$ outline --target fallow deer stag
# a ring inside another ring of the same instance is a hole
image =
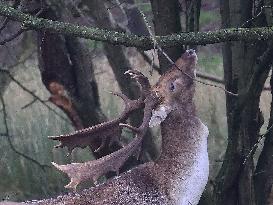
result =
[[[41,205],[74,204],[109,205],[127,205],[197,205],[208,179],[209,169],[207,146],[208,129],[200,120],[196,115],[194,102],[193,100],[195,89],[195,69],[197,58],[194,50],[187,50],[165,74],[161,76],[158,82],[151,88],[148,81],[139,71],[128,71],[127,73],[138,81],[142,90],[142,96],[137,100],[130,100],[122,94],[118,94],[125,102],[125,110],[121,116],[112,121],[100,124],[90,128],[67,135],[52,138],[61,141],[61,146],[68,146],[71,150],[76,146],[88,146],[88,141],[85,137],[89,135],[101,135],[104,140],[101,146],[105,146],[105,140],[109,138],[110,141],[117,140],[122,128],[126,127],[132,130],[137,135],[130,143],[114,153],[93,161],[82,163],[74,163],[66,165],[58,165],[53,163],[56,168],[68,174],[72,181],[65,187],[74,188],[82,181],[91,179],[96,181],[99,176],[103,175],[110,171],[117,171],[128,158],[139,150],[145,133],[149,126],[153,126],[161,124],[162,142],[162,151],[160,157],[154,162],[149,162],[138,166],[118,176],[92,188],[86,189],[78,193],[72,193],[60,196],[55,199],[48,199],[32,203]],[[123,124],[128,117],[131,111],[144,106],[144,115],[142,124],[137,128],[127,124]],[[76,143],[76,145],[69,144],[69,139]],[[85,139],[77,144],[77,139]]]

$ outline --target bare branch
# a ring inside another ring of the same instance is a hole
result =
[[[196,72],[196,76],[202,79],[211,81],[216,83],[223,84],[224,84],[224,79],[217,76],[212,75],[198,71]],[[139,53],[142,55],[143,59],[149,63],[150,64],[152,64],[152,61],[148,55],[142,50],[138,49]],[[267,86],[264,86],[263,90],[266,91],[271,91],[271,87],[269,85],[265,85]],[[158,65],[157,64],[153,64],[153,68],[157,71],[159,72],[160,69]]]
[[[254,16],[250,19],[244,22],[241,26],[241,27],[245,27],[246,26],[251,22],[258,18],[260,15],[264,13],[265,9],[272,9],[272,6],[267,6],[265,5],[260,8],[260,12],[256,15]]]
[[[123,1],[115,3],[112,2],[113,1],[108,1],[111,2],[113,4],[113,5],[106,8],[108,10],[110,10],[114,8],[119,7],[123,4],[126,3],[126,0],[123,0]]]
[[[15,39],[20,36],[23,32],[27,31],[27,29],[20,29],[19,31],[11,35],[7,38],[0,42],[0,45],[4,45],[9,42]]]
[[[6,17],[3,22],[1,27],[0,28],[0,32],[5,28],[9,21],[10,20]]]
[[[53,33],[57,33],[89,39],[107,42],[113,44],[121,44],[125,46],[131,46],[146,49],[150,49],[154,47],[154,42],[151,37],[131,35],[119,32],[83,26],[79,26],[71,24],[39,18],[24,13],[2,3],[0,3],[0,15],[5,16],[11,19],[22,23],[23,26],[36,30],[46,30]],[[271,39],[273,36],[273,31],[272,27],[261,27],[257,28],[232,28],[206,32],[194,32],[174,34],[165,36],[155,36],[157,43],[162,47],[169,47],[186,45],[203,45],[217,43],[221,42],[238,41],[252,42]]]
[[[3,22],[0,28],[0,34],[1,32],[7,25],[10,19],[6,17]],[[17,8],[18,4],[19,6],[20,0],[15,0],[12,6],[13,8]]]
[[[148,30],[149,30],[149,33],[153,41],[154,45],[154,50],[155,48],[155,47],[160,51],[171,64],[171,65],[175,67],[192,80],[204,85],[205,85],[217,88],[222,90],[228,94],[234,96],[238,96],[238,94],[233,93],[229,91],[224,88],[217,85],[201,81],[189,75],[180,68],[179,67],[168,55],[162,48],[158,43],[155,36],[152,33],[151,28],[148,23],[147,19],[144,13],[140,11]]]
[[[36,102],[37,102],[37,98],[34,98],[33,100],[22,107],[21,108],[22,110],[27,108]]]
[[[4,73],[14,82],[23,90],[28,93],[35,99],[41,103],[47,108],[62,119],[69,123],[72,123],[64,117],[55,110],[52,108],[47,104],[46,105],[47,100],[44,100],[42,99],[38,96],[32,91],[30,90],[26,87],[19,81],[15,78],[13,76],[9,71],[4,69],[0,69],[0,72],[3,73]]]
[[[48,165],[41,164],[41,163],[27,155],[17,150],[14,146],[11,140],[11,137],[9,133],[9,130],[7,122],[7,114],[5,102],[3,97],[1,93],[0,98],[0,100],[2,104],[3,113],[4,125],[6,130],[5,133],[1,133],[2,136],[5,136],[9,144],[11,149],[17,154],[22,157],[32,162],[37,165],[44,171],[45,171],[45,168],[50,168],[50,166]]]
[[[29,29],[23,26],[22,27],[21,29],[20,29],[15,33],[11,35],[7,38],[0,42],[0,45],[4,45],[9,42],[15,39],[21,35],[23,33],[29,30]],[[0,33],[2,29],[4,29],[7,24],[9,20],[10,19],[6,18],[3,23],[3,25],[0,29]],[[35,15],[35,17],[38,17],[44,10],[43,6]],[[14,5],[16,5],[17,1],[15,1]]]
[[[247,156],[246,156],[244,160],[243,165],[245,165],[248,159],[252,158],[252,157],[255,153],[256,149],[257,149],[261,142],[267,135],[271,130],[273,127],[273,123],[266,131],[265,133],[261,135],[257,141],[252,147],[250,151]]]

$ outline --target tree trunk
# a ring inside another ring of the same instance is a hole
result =
[[[79,41],[73,37],[69,38],[47,32],[38,32],[38,47],[39,67],[41,72],[42,80],[47,89],[51,92],[50,100],[64,111],[71,120],[76,129],[78,129],[96,124],[106,120],[106,119],[100,108],[97,86],[92,68],[92,62],[90,62],[91,57],[87,48]],[[43,18],[56,19],[56,13],[50,8],[43,12]],[[92,149],[98,148],[101,142],[95,139]],[[102,150],[102,152],[96,154],[96,158],[110,152],[107,150]]]
[[[134,69],[131,65],[124,52],[123,47],[119,45],[115,45],[104,43],[104,50],[110,64],[114,73],[116,79],[123,94],[127,95],[130,99],[137,99],[139,96],[139,89],[136,83],[132,81],[128,75],[124,75],[125,72],[130,69]],[[98,27],[105,28],[115,30],[116,28],[111,21],[109,14],[105,6],[101,1],[95,0],[91,0],[87,1],[83,0],[82,3],[86,5],[89,9],[88,13],[94,19]],[[145,137],[145,144],[150,144],[144,147],[145,151],[149,154],[149,158],[154,159],[158,156],[157,150],[155,144],[153,143],[151,131],[148,130]],[[139,125],[142,121],[142,111],[135,111],[130,118],[131,123],[134,125]]]
[[[263,205],[272,204],[273,202],[272,192],[273,176],[273,132],[272,128],[273,124],[273,100],[271,103],[271,107],[270,118],[268,126],[268,133],[263,137],[265,138],[264,145],[263,149],[259,157],[254,177],[255,183],[256,204],[259,205]],[[273,85],[273,77],[271,77],[271,88]],[[271,91],[271,92],[273,96],[273,92]]]
[[[258,205],[262,205],[273,204],[272,190],[273,178],[273,132],[272,128],[273,124],[273,100],[271,103],[271,109],[269,122],[268,127],[268,132],[263,136],[265,139],[263,148],[258,160],[255,172],[254,178],[255,186],[255,190],[256,204]],[[272,14],[271,11],[265,11],[266,15],[267,21],[270,26],[272,26],[273,22]],[[266,0],[264,5],[269,5],[273,6],[273,1],[271,0]],[[273,76],[271,76],[271,80],[270,82],[271,88],[273,87]],[[273,97],[273,92],[271,89],[271,92],[271,93]]]
[[[152,10],[153,14],[153,18],[155,33],[157,35],[166,35],[171,34],[178,33],[182,31],[180,21],[180,17],[179,12],[180,12],[178,0],[170,0],[167,2],[163,0],[151,0]],[[174,61],[180,57],[183,52],[183,48],[181,47],[171,47],[173,48],[164,49],[165,51],[173,61]],[[165,72],[171,65],[169,61],[162,55],[164,54],[159,53],[159,61],[161,74]]]
[[[242,42],[236,43],[228,43],[224,45],[223,50],[224,73],[226,89],[240,95],[237,97],[227,95],[226,103],[227,109],[228,133],[228,144],[223,164],[219,173],[216,179],[216,183],[214,192],[215,198],[215,204],[232,205],[255,205],[253,177],[254,170],[253,157],[250,152],[257,139],[263,120],[259,108],[260,95],[269,70],[267,64],[265,69],[261,69],[257,60],[264,52],[266,47],[265,43],[259,42],[255,44],[249,44]],[[250,0],[242,2],[234,0],[221,1],[222,27],[240,26],[245,22],[252,17],[253,2]],[[264,20],[264,16],[260,16],[254,25],[261,25]],[[258,81],[252,84],[249,90],[249,84],[254,77]],[[259,74],[255,72],[260,69]]]

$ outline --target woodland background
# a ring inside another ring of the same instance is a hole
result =
[[[105,149],[93,156],[88,148],[75,150],[69,157],[66,149],[52,149],[56,143],[48,139],[47,136],[69,133],[74,130],[90,126],[114,117],[122,110],[122,103],[117,97],[110,95],[107,91],[120,91],[132,98],[136,98],[138,94],[136,84],[122,73],[131,68],[139,69],[155,82],[160,74],[171,65],[162,54],[153,50],[145,51],[140,48],[127,47],[52,33],[44,30],[32,31],[17,22],[0,16],[0,96],[1,100],[0,125],[0,199],[18,201],[53,197],[68,191],[63,188],[69,179],[51,166],[51,160],[60,164],[86,161],[113,151]],[[218,204],[263,205],[270,202],[273,179],[273,132],[271,128],[272,121],[270,80],[273,57],[272,42],[259,40],[252,42],[238,41],[205,45],[190,45],[168,48],[163,48],[173,60],[179,57],[186,47],[197,49],[198,55],[198,77],[205,82],[225,86],[227,90],[240,95],[236,97],[228,94],[218,88],[197,83],[196,102],[199,116],[210,130],[209,140],[210,180],[200,204]],[[157,35],[165,35],[181,32],[211,31],[231,27],[263,27],[272,25],[273,0],[247,0],[243,1],[229,0],[168,0],[127,0],[123,1],[107,0],[103,1],[93,0],[4,1],[0,4],[8,4],[21,11],[39,17],[140,35],[150,36],[144,18],[148,21],[152,31]],[[160,151],[159,129],[150,130],[144,145],[146,151],[141,158],[142,162],[157,158]],[[141,119],[141,113],[135,113],[130,120],[137,125]],[[139,162],[132,160],[125,166],[125,170]],[[124,133],[124,141],[128,141],[131,137],[129,133]],[[80,189],[91,185],[83,184]],[[94,142],[94,148],[100,143]]]

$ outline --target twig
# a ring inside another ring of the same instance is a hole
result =
[[[0,32],[5,28],[9,21],[10,20],[6,17],[3,22],[1,27],[0,28]]]
[[[196,74],[196,76],[202,79],[211,81],[217,83],[222,84],[226,83],[223,81],[225,80],[216,76],[205,73],[203,73],[199,71],[197,71]],[[138,49],[138,51],[142,56],[144,60],[150,64],[151,64],[151,60],[152,61],[148,55],[142,50]],[[154,64],[153,67],[157,72],[160,72],[160,67],[158,65]],[[271,87],[267,85],[268,86],[264,86],[263,90],[266,91],[271,91]]]
[[[61,115],[55,110],[49,106],[49,105],[45,103],[46,101],[42,99],[33,92],[26,87],[19,81],[13,77],[13,76],[8,70],[0,69],[0,72],[7,74],[10,79],[14,82],[20,87],[21,87],[21,89],[28,93],[35,99],[41,103],[51,111],[62,119],[71,124],[71,122]]]
[[[0,137],[14,137],[10,135],[8,135],[6,134],[8,133],[0,133]]]
[[[7,25],[10,19],[6,17],[3,22],[1,27],[0,28],[0,34],[1,32]],[[20,1],[19,0],[15,0],[12,6],[14,8],[15,8],[19,5]]]
[[[270,6],[264,5],[266,6],[262,6],[260,9],[260,12],[256,15],[254,16],[250,19],[244,22],[241,26],[241,27],[245,27],[246,25],[252,21],[253,21],[259,17],[264,11],[266,8],[272,8],[272,6]]]
[[[159,49],[162,53],[168,60],[170,63],[178,69],[185,75],[194,81],[195,81],[201,84],[208,86],[214,87],[222,90],[228,94],[234,96],[238,96],[238,94],[231,92],[220,86],[213,84],[201,81],[195,78],[194,78],[187,73],[180,69],[170,57],[163,51],[161,47],[158,47]]]
[[[162,53],[169,62],[178,69],[185,75],[194,81],[195,81],[201,84],[208,86],[214,87],[220,89],[229,94],[233,96],[238,96],[238,94],[233,93],[220,86],[213,84],[201,81],[195,78],[194,78],[187,73],[180,69],[175,63],[159,45],[156,40],[154,35],[152,33],[151,28],[148,24],[148,22],[146,18],[144,13],[140,10],[140,12],[144,19],[145,24],[147,25],[147,29],[149,30],[149,34],[150,34],[152,39],[154,43],[154,46],[156,46],[158,50]]]
[[[150,73],[151,75],[153,71],[154,61],[156,50],[156,48],[158,44],[152,32],[152,30],[147,19],[145,15],[142,11],[142,10],[139,9],[139,11],[144,20],[144,22],[146,26],[150,36],[152,38],[153,44],[153,51],[152,55],[151,68]]]
[[[74,0],[72,0],[70,1],[71,5],[72,6],[73,6],[76,11],[80,16],[82,21],[86,23],[87,25],[92,26],[93,24],[90,20],[88,16],[85,15],[81,8],[80,9]]]
[[[34,49],[27,55],[27,56],[20,60],[18,58],[13,60],[16,61],[14,64],[7,66],[8,69],[6,70],[9,70],[16,67],[17,66],[23,64],[34,55],[37,51]],[[10,53],[7,54],[11,55]]]
[[[245,165],[247,161],[255,152],[257,148],[266,135],[270,132],[273,127],[273,123],[266,131],[265,133],[261,135],[257,141],[253,146],[249,153],[248,154],[245,158],[243,164],[244,165]]]
[[[110,10],[112,9],[120,6],[125,3],[126,3],[126,0],[125,0],[121,2],[117,1],[119,2],[116,4],[111,1],[108,2],[110,2],[114,5],[112,6],[108,7],[105,9]]]
[[[31,30],[22,26],[22,28],[15,33],[11,35],[7,38],[0,42],[0,46],[1,45],[7,44],[6,43],[11,41],[15,39],[21,35],[23,33],[29,30]],[[34,16],[37,17],[43,12],[45,8],[42,7]],[[7,24],[8,22],[8,18],[4,19],[7,21],[5,22],[3,22]],[[0,33],[1,31],[2,26],[0,29]],[[3,26],[3,27],[4,28],[6,25]]]
[[[9,144],[11,149],[17,154],[22,157],[32,162],[37,165],[44,171],[45,171],[45,168],[50,168],[50,166],[48,165],[42,164],[36,160],[25,154],[17,150],[14,146],[12,142],[10,137],[9,130],[7,122],[7,114],[5,102],[3,97],[1,93],[0,95],[0,99],[2,104],[3,111],[3,115],[5,130],[6,133],[4,134],[5,133],[1,133],[5,135],[2,136],[6,136],[6,138]]]
[[[22,110],[25,109],[33,104],[37,101],[37,98],[34,98],[33,100],[22,107],[21,108]]]
[[[29,29],[23,28],[22,27],[19,31],[11,35],[7,38],[0,42],[0,45],[4,45],[9,42],[15,39],[20,36],[23,32],[27,31]]]

